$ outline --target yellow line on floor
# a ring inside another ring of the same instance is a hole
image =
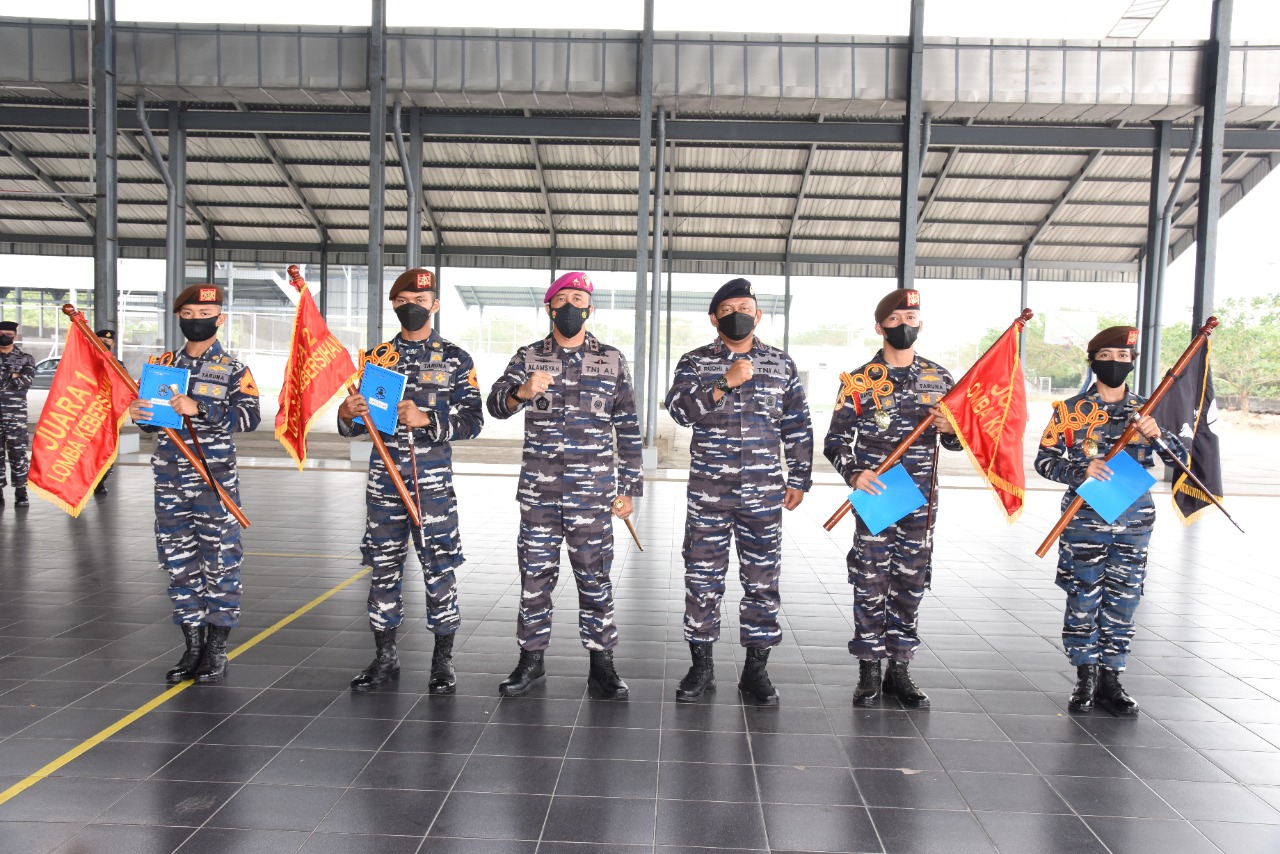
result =
[[[193,681],[187,680],[172,687],[145,704],[87,739],[17,783],[0,793],[0,806],[55,772],[193,685]],[[368,574],[372,570],[364,568],[349,578],[325,592],[238,646],[228,654],[228,659],[235,658],[336,594]]]

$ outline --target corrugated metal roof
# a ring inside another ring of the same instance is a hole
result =
[[[797,271],[881,274],[896,256],[902,157],[895,133],[849,143],[861,128],[840,118],[898,123],[904,106],[901,39],[660,33],[655,72],[656,100],[674,112],[665,228],[675,233],[675,266],[682,270],[780,272],[789,237]],[[439,227],[444,254],[460,265],[545,266],[553,243],[562,258],[578,250],[594,270],[634,265],[639,156],[634,33],[572,33],[431,30],[391,33],[389,75],[407,105],[422,104],[423,149],[424,246]],[[953,275],[972,274],[971,262],[992,261],[989,273],[1002,276],[1037,234],[1030,258],[1041,264],[1084,262],[1119,265],[1113,270],[1062,273],[1092,280],[1132,277],[1145,235],[1151,161],[1148,150],[1106,148],[1077,182],[1093,150],[1040,136],[1038,145],[991,142],[996,129],[1012,139],[1027,126],[1102,130],[1157,118],[1184,122],[1196,109],[1199,46],[927,39],[926,93],[936,139],[923,158],[919,256]],[[126,85],[140,73],[134,57],[146,54],[148,117],[161,153],[168,148],[168,98],[187,103],[188,238],[201,242],[206,221],[230,251],[299,254],[318,249],[323,225],[331,252],[357,259],[368,245],[369,147],[360,124],[337,126],[357,114],[330,109],[366,105],[361,33],[302,29],[188,27],[180,45],[156,24],[156,41],[138,42],[130,24],[120,26],[130,51],[119,72]],[[21,45],[0,59],[0,79],[31,80],[42,95],[14,88],[0,96],[0,134],[67,194],[90,191],[92,138],[81,128],[46,129],[2,120],[7,108],[24,106],[88,115],[82,78],[30,57]],[[14,158],[0,157],[0,236],[25,249],[39,240],[82,242],[89,230],[81,218]],[[145,141],[131,125],[118,154],[121,241],[163,241],[166,193]],[[1229,118],[1234,127],[1280,118],[1280,50],[1234,48]],[[408,204],[396,147],[387,137],[385,244],[393,254],[404,244]],[[1225,159],[1227,205],[1269,172],[1276,154],[1260,149]],[[311,116],[320,109],[335,125],[258,127],[256,117]],[[1195,180],[1184,189],[1174,238],[1184,239],[1194,218]],[[65,23],[0,21],[0,30],[64,35]],[[202,38],[243,58],[210,70]],[[337,40],[352,51],[326,66],[317,47]],[[976,144],[937,143],[936,137],[965,132],[989,134]],[[613,121],[626,128],[617,138],[593,138],[589,130]],[[494,56],[518,53],[528,64],[491,66]],[[797,126],[830,133],[812,145]],[[576,121],[581,134],[556,131],[559,119]],[[458,130],[474,118],[492,120],[483,130]],[[789,137],[774,134],[780,118],[792,119]],[[207,123],[199,111],[240,121]],[[542,119],[553,128],[521,134]],[[1169,169],[1176,174],[1182,153],[1175,149]]]

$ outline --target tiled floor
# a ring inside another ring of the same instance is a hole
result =
[[[616,572],[621,671],[633,690],[628,703],[608,704],[586,696],[586,656],[576,637],[573,584],[566,569],[546,686],[525,699],[498,699],[495,686],[515,662],[514,479],[470,475],[458,480],[466,554],[460,585],[464,623],[458,648],[459,694],[424,696],[431,646],[422,624],[422,579],[412,572],[399,687],[369,695],[349,694],[346,681],[371,657],[362,578],[236,658],[226,685],[188,688],[0,807],[2,852],[381,852],[388,854],[753,851],[922,852],[1275,854],[1280,848],[1280,588],[1268,553],[1277,498],[1239,498],[1231,504],[1248,537],[1214,517],[1182,529],[1162,500],[1140,628],[1126,684],[1144,705],[1139,720],[1067,716],[1063,710],[1073,675],[1056,642],[1063,597],[1052,584],[1053,561],[1032,553],[1057,514],[1057,494],[1031,491],[1024,520],[1010,528],[978,489],[944,489],[934,583],[921,615],[925,642],[913,671],[934,700],[930,711],[856,710],[849,704],[857,670],[847,653],[850,590],[843,570],[849,522],[829,536],[819,526],[841,498],[836,486],[820,486],[786,522],[783,592],[786,637],[769,667],[783,697],[779,708],[744,707],[733,687],[741,659],[732,604],[717,655],[719,690],[702,705],[676,705],[673,687],[688,665],[681,634],[683,482],[651,482],[637,525],[648,549],[639,554],[619,526]],[[155,568],[149,469],[127,465],[118,472],[112,495],[73,520],[41,501],[21,516],[9,504],[0,518],[0,790],[9,787],[159,695],[181,638],[169,621],[163,578]],[[246,509],[255,524],[246,535],[246,618],[231,640],[242,643],[359,571],[363,473],[251,471],[245,473]]]

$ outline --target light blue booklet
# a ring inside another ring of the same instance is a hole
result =
[[[403,397],[407,377],[392,370],[370,363],[366,363],[359,391],[366,399],[374,426],[383,434],[394,435],[398,419],[397,407]],[[364,424],[363,418],[355,417],[354,423]]]
[[[1156,478],[1126,452],[1122,451],[1106,462],[1112,473],[1108,481],[1088,479],[1075,490],[1105,522],[1111,524],[1156,483]]]
[[[849,500],[855,511],[874,536],[926,503],[926,498],[900,463],[878,477],[885,487],[878,496],[857,490],[850,493]]]
[[[137,423],[156,427],[179,428],[183,426],[182,416],[175,412],[169,402],[174,393],[170,387],[176,385],[180,393],[185,395],[188,390],[190,371],[184,368],[148,363],[144,363],[139,383],[139,398],[150,403],[152,416],[150,420]]]

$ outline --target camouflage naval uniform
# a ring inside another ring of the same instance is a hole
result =
[[[170,576],[169,595],[174,604],[173,617],[174,624],[218,626],[229,629],[238,626],[242,588],[240,568],[242,562],[241,525],[222,505],[217,494],[205,483],[200,473],[183,457],[167,435],[161,434],[151,461],[155,477],[156,540],[160,565]],[[238,504],[239,500],[235,449],[231,433],[255,431],[261,421],[258,390],[248,367],[224,352],[217,340],[201,356],[193,358],[183,349],[152,360],[189,370],[188,397],[206,407],[206,416],[190,415],[212,475]],[[184,426],[176,430],[195,451]],[[159,428],[139,424],[144,432],[157,432]]]
[[[476,438],[483,425],[483,414],[472,357],[433,330],[428,338],[411,342],[399,335],[390,342],[400,359],[391,369],[407,376],[403,400],[410,400],[432,418],[429,425],[415,429],[398,422],[394,436],[383,438],[411,495],[420,500],[423,531],[413,532],[407,513],[379,455],[372,450],[366,494],[367,524],[361,547],[364,564],[372,569],[368,606],[370,626],[376,633],[400,626],[403,618],[403,571],[411,535],[426,581],[427,626],[434,635],[453,635],[460,624],[454,569],[464,562],[461,545],[452,476],[450,441]],[[339,432],[346,437],[367,434],[366,426],[338,419]],[[408,465],[411,429],[416,466]]]
[[[857,518],[853,545],[847,556],[848,582],[854,586],[855,637],[847,644],[851,654],[863,661],[887,659],[899,662],[910,662],[919,643],[917,612],[930,581],[932,553],[929,503],[873,536],[861,518]],[[824,455],[850,485],[860,471],[876,469],[920,422],[931,417],[929,412],[955,384],[950,374],[940,366],[916,355],[909,366],[893,369],[885,363],[882,349],[866,364],[842,376],[842,386],[824,444]],[[900,462],[926,497],[933,493],[933,509],[937,506],[937,489],[931,489],[934,476],[934,444],[940,434],[943,447],[955,451],[963,447],[955,434],[941,434],[931,425],[903,456]],[[888,426],[878,427],[875,414],[882,411],[888,416]]]
[[[808,492],[812,483],[813,432],[805,395],[794,362],[786,353],[755,338],[750,352],[735,354],[720,338],[681,357],[664,404],[676,423],[693,429],[683,556],[685,567],[686,599],[684,634],[689,643],[710,643],[719,639],[721,601],[724,594],[731,536],[736,538],[743,595],[739,606],[740,642],[744,647],[769,649],[782,641],[779,627],[782,511],[786,487]],[[754,378],[715,401],[713,384],[739,358],[752,359]],[[778,449],[780,445],[788,467],[784,478]]]
[[[0,490],[8,485],[5,468],[5,457],[8,461],[8,472],[16,489],[26,489],[29,464],[29,451],[27,394],[34,380],[35,364],[33,357],[16,344],[9,353],[0,353]]]
[[[613,553],[612,502],[616,496],[640,496],[643,489],[641,441],[631,376],[623,353],[586,332],[583,345],[571,351],[558,346],[553,335],[519,349],[491,391],[487,403],[490,414],[501,420],[525,411],[525,438],[517,498],[521,512],[518,552],[522,585],[516,636],[522,650],[533,652],[548,648],[552,619],[552,594],[559,574],[561,541],[566,543],[579,594],[579,632],[583,646],[592,651],[613,650],[618,642],[610,574]],[[513,410],[508,397],[537,369],[554,376],[554,385]]]
[[[1146,574],[1147,550],[1156,513],[1150,492],[1145,493],[1109,525],[1085,502],[1061,535],[1056,583],[1067,595],[1062,637],[1065,652],[1074,666],[1100,664],[1115,671],[1123,671],[1134,632],[1134,620]],[[1062,500],[1062,511],[1076,498],[1076,488],[1084,482],[1091,455],[1105,455],[1127,427],[1129,415],[1144,405],[1145,399],[1129,391],[1118,403],[1103,402],[1094,384],[1083,393],[1054,405],[1054,414],[1043,434],[1034,467],[1041,476],[1069,486]],[[1125,445],[1124,451],[1146,468],[1154,466],[1154,448],[1139,437]],[[1173,453],[1186,460],[1185,448],[1175,433],[1162,429],[1163,439]]]

